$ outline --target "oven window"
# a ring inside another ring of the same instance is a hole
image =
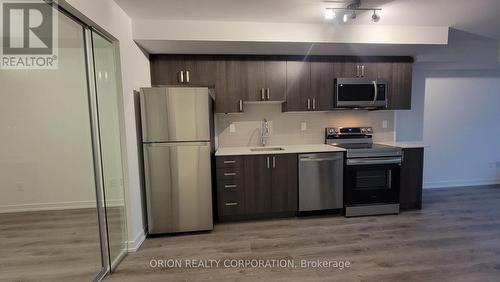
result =
[[[372,190],[377,189],[375,190],[386,189],[391,189],[391,170],[367,170],[363,171],[357,171],[355,178],[355,190]]]

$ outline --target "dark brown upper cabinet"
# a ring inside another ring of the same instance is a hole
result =
[[[248,88],[247,89],[247,101],[285,101],[286,83],[286,61],[275,60],[271,58],[258,58],[252,58],[247,61]]]
[[[334,109],[334,79],[338,77],[342,77],[342,64],[325,61],[312,61],[311,64],[311,96],[313,96],[314,101],[313,110],[320,111],[328,111]]]
[[[361,62],[345,62],[343,63],[338,63],[342,65],[341,70],[341,75],[338,77],[362,77],[375,78],[377,75],[377,64],[368,62],[367,63]]]
[[[334,79],[338,77],[354,77],[383,78],[387,80],[388,86],[388,110],[411,109],[412,59],[409,57],[356,57],[334,56],[312,56],[306,59],[295,56],[243,56],[221,55],[151,55],[151,75],[152,85],[178,85],[209,86],[215,88],[215,113],[236,113],[244,111],[244,101],[285,101],[282,106],[282,111],[324,111],[333,110],[334,88]]]
[[[215,98],[216,96],[215,103],[216,104],[215,111],[217,113],[236,113],[243,112],[244,108],[243,101],[247,99],[246,90],[249,82],[248,79],[248,71],[246,59],[239,57],[232,57],[226,59],[224,62],[224,73],[221,77],[221,83],[224,85],[222,91],[216,89]]]
[[[411,99],[412,77],[412,64],[403,62],[396,62],[392,63],[377,63],[377,78],[387,79],[388,89],[388,110],[402,110],[411,109]]]
[[[311,63],[307,61],[286,61],[286,102],[282,106],[282,111],[308,111],[313,110],[314,97],[311,94]]]
[[[172,85],[181,83],[180,74],[184,69],[184,56],[180,55],[152,55],[150,58],[151,84],[154,85]]]
[[[412,79],[412,63],[392,63],[392,75],[391,84],[389,87],[390,91],[389,96],[389,103],[388,108],[394,110],[403,109],[407,110],[411,109],[411,101]]]

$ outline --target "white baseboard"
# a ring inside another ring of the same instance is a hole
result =
[[[0,213],[24,212],[31,211],[41,211],[58,210],[75,209],[92,208],[96,208],[96,201],[70,201],[68,202],[41,203],[26,204],[6,205],[0,205]]]
[[[426,189],[433,189],[444,188],[455,187],[472,186],[491,185],[500,184],[500,179],[473,179],[469,180],[458,180],[442,181],[438,181],[424,182],[423,188]]]
[[[145,232],[143,231],[142,231],[138,234],[137,234],[133,240],[127,242],[128,248],[128,252],[136,252],[142,244],[146,238]]]
[[[39,203],[27,204],[5,205],[0,205],[0,213],[28,212],[33,211],[42,211],[79,209],[96,208],[96,201],[69,201],[67,202]],[[124,205],[123,200],[111,200],[107,202],[107,207],[116,207]]]

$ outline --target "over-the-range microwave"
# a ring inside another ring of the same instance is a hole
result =
[[[335,108],[343,108],[347,109],[351,108],[358,109],[383,109],[387,108],[387,81],[383,79],[357,78],[335,78],[334,83],[334,92]]]

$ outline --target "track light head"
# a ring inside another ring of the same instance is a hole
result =
[[[349,17],[349,15],[348,14],[344,14],[343,17],[343,22],[346,23],[348,21]]]
[[[378,22],[380,20],[380,16],[376,13],[376,10],[373,11],[372,20],[374,22]]]
[[[334,10],[332,9],[327,9],[325,10],[325,14],[324,16],[326,20],[330,20],[334,19],[336,15],[335,14]]]

